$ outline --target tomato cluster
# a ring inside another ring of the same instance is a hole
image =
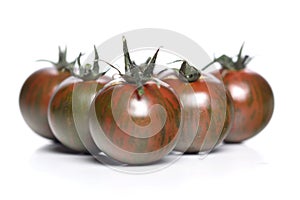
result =
[[[37,134],[59,142],[75,152],[96,155],[102,152],[111,158],[122,163],[137,165],[156,162],[173,151],[184,153],[208,153],[214,149],[223,142],[239,143],[259,133],[268,123],[271,118],[274,107],[274,98],[271,88],[266,80],[258,74],[245,68],[250,58],[241,54],[242,47],[236,60],[225,55],[215,59],[208,66],[216,62],[220,63],[222,69],[209,73],[205,73],[184,60],[174,62],[182,62],[179,68],[166,68],[155,71],[157,65],[155,64],[159,49],[145,63],[138,65],[131,60],[128,49],[126,40],[123,36],[123,46],[125,74],[121,73],[119,69],[107,62],[100,59],[96,48],[94,47],[95,57],[93,63],[82,66],[80,61],[81,53],[74,62],[66,62],[66,51],[59,51],[59,63],[52,63],[55,67],[40,70],[32,74],[25,82],[21,90],[19,101],[21,112],[26,122]],[[113,70],[118,73],[111,77],[100,71],[98,62],[104,62]]]

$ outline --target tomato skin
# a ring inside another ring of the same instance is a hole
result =
[[[226,104],[227,102],[226,111],[226,116],[224,124],[223,129],[220,135],[219,140],[216,145],[218,145],[225,141],[225,140],[228,136],[232,127],[235,114],[234,109],[233,100],[228,90],[226,88],[226,99],[227,97]]]
[[[149,81],[143,85],[144,94],[141,96],[138,95],[138,91],[135,84],[123,83],[114,84],[104,89],[97,95],[92,104],[90,112],[90,128],[94,141],[101,150],[109,156],[118,161],[128,164],[138,165],[143,164],[152,163],[160,159],[174,149],[176,143],[178,138],[178,131],[180,126],[181,116],[181,105],[173,91],[166,86],[162,85],[158,86],[155,82]],[[154,107],[158,105],[163,107]]]
[[[47,116],[48,105],[50,101],[50,99],[58,85],[65,79],[70,76],[70,72],[58,70],[53,67],[51,68],[45,68],[37,71],[30,75],[25,82],[22,87],[19,98],[19,104],[22,115],[24,119],[31,129],[39,135],[46,138],[55,140],[55,137],[52,132],[49,126]]]
[[[272,116],[274,108],[274,96],[271,88],[267,81],[260,75],[248,69],[234,70],[221,69],[220,74],[222,75],[223,79],[225,85],[232,97],[234,106],[235,114],[232,127],[228,136],[226,137],[225,142],[234,143],[238,143],[257,135],[260,131],[264,129],[269,122]]]
[[[97,80],[86,81],[73,77],[68,79],[61,84],[52,97],[49,105],[48,116],[49,123],[52,130],[56,138],[64,145],[72,150],[82,153],[86,153],[88,152],[92,153],[98,150],[90,135],[88,124],[88,115],[91,103],[97,92],[102,89],[105,84],[111,80],[109,77],[102,76]]]
[[[208,152],[221,143],[228,134],[228,130],[231,126],[231,119],[233,115],[233,108],[230,96],[227,94],[223,84],[216,78],[206,74],[202,73],[201,77],[197,80],[189,83],[182,80],[175,76],[167,76],[162,80],[167,83],[175,90],[182,102],[183,106],[183,125],[181,131],[181,136],[176,146],[175,150],[186,153],[191,153]]]

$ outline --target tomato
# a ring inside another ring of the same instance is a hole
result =
[[[233,116],[233,108],[230,96],[226,91],[222,82],[213,76],[202,72],[190,65],[185,61],[183,61],[180,70],[174,70],[164,73],[158,75],[163,81],[167,83],[175,90],[183,105],[183,119],[182,121],[183,125],[180,130],[181,134],[180,138],[175,148],[175,150],[182,152],[189,153],[209,152],[215,147],[223,141],[226,136],[231,125],[231,120]]]
[[[101,150],[108,155],[118,161],[130,164],[142,164],[154,162],[170,152],[174,148],[180,123],[181,110],[180,109],[180,104],[175,95],[168,87],[162,85],[158,86],[156,82],[149,81],[143,85],[144,94],[140,97],[136,85],[127,83],[119,83],[113,86],[107,88],[100,92],[95,99],[91,107],[95,109],[95,115],[91,115],[91,132],[96,143]]]
[[[68,63],[66,60],[66,50],[62,52],[59,47],[59,59],[58,63],[50,62],[55,66],[51,67],[42,69],[35,72],[29,76],[23,85],[20,93],[19,100],[19,104],[22,115],[24,119],[31,129],[41,136],[51,139],[56,140],[49,126],[47,116],[47,112],[49,101],[55,90],[60,83],[71,75],[69,71],[68,66],[73,63]]]
[[[173,150],[177,141],[181,118],[181,105],[172,89],[166,84],[156,79],[152,79],[151,75],[154,66],[152,65],[155,61],[158,50],[155,55],[149,62],[151,64],[146,64],[142,67],[131,62],[129,55],[125,38],[123,39],[126,75],[122,75],[122,79],[118,79],[113,81],[103,88],[93,101],[90,112],[90,128],[94,141],[101,150],[110,157],[122,163],[137,165],[155,162]]]
[[[78,75],[72,72],[73,76],[69,78],[62,83],[53,95],[49,104],[48,117],[50,126],[56,138],[64,145],[72,150],[82,153],[90,152],[92,154],[99,151],[94,142],[89,131],[88,120],[88,115],[91,104],[97,92],[107,83],[112,79],[104,75],[105,72],[101,73],[99,72],[98,59],[98,55],[95,47],[95,60],[93,68],[91,70],[88,64],[83,67],[80,63],[80,55],[77,60],[80,68],[81,73]]]
[[[222,65],[222,69],[216,73],[221,73],[225,85],[232,97],[235,113],[232,127],[228,136],[226,137],[225,142],[238,143],[250,138],[256,135],[266,127],[272,116],[274,108],[274,96],[270,85],[261,75],[246,68],[247,64],[250,60],[248,56],[241,56],[243,45],[236,61],[234,63],[233,59],[225,55],[215,60]]]

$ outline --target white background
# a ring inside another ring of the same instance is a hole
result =
[[[300,13],[297,1],[263,1],[259,0],[243,1],[179,1],[129,1],[74,1],[55,1],[12,0],[0,3],[1,105],[0,103],[1,130],[0,199],[72,199],[119,199],[123,198],[138,199],[186,199],[190,198],[207,199],[256,199],[260,198],[299,199],[298,184],[300,176],[299,169],[299,101],[299,56],[300,34],[299,25]],[[274,91],[276,107],[271,123],[256,137],[240,145],[225,146],[215,153],[210,154],[206,159],[202,160],[194,156],[188,156],[166,169],[152,174],[132,175],[116,172],[97,163],[87,156],[72,155],[60,151],[59,147],[36,135],[27,127],[20,114],[18,104],[19,91],[26,78],[34,71],[48,65],[34,62],[41,58],[57,60],[57,45],[67,45],[69,50],[69,58],[74,58],[80,52],[90,52],[94,44],[98,45],[116,34],[135,29],[148,27],[169,29],[183,34],[195,41],[204,48],[210,56],[226,53],[232,55],[236,54],[241,44],[245,41],[245,52],[256,57],[248,66],[263,75],[269,82]]]

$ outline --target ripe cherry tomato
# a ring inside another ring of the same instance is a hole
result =
[[[183,125],[180,130],[181,131],[181,135],[175,149],[181,152],[190,153],[208,152],[221,143],[228,134],[228,130],[231,126],[231,120],[233,116],[233,108],[230,96],[226,91],[222,82],[213,76],[202,72],[190,65],[185,61],[183,61],[180,70],[173,69],[172,71],[169,70],[158,75],[163,81],[167,83],[175,90],[183,105]]]
[[[130,59],[125,38],[123,38],[124,51],[126,74],[121,76],[124,78],[115,80],[110,83],[97,95],[92,104],[90,114],[90,128],[94,141],[101,150],[110,157],[120,162],[137,165],[155,162],[173,150],[177,141],[181,118],[181,105],[173,91],[169,86],[157,79],[152,79],[151,75],[153,70],[155,60],[158,50],[148,64],[142,67],[133,63]]]
[[[56,140],[49,126],[47,116],[47,112],[49,101],[55,90],[60,83],[71,75],[69,71],[68,66],[73,63],[68,63],[66,60],[66,50],[62,52],[59,47],[59,59],[58,63],[51,62],[53,65],[53,67],[46,68],[35,72],[29,76],[23,85],[20,93],[19,100],[19,104],[22,115],[24,119],[31,129],[41,136],[51,139]]]
[[[246,66],[250,60],[249,56],[242,56],[242,52],[243,46],[242,46],[235,62],[228,56],[224,55],[215,60],[221,64],[222,68],[219,72],[214,72],[221,74],[225,85],[232,97],[235,113],[233,121],[233,125],[228,136],[226,137],[225,142],[238,143],[250,138],[254,136],[264,129],[270,120],[274,109],[274,98],[272,90],[268,83],[261,75],[246,68]]]
[[[100,73],[99,70],[98,60],[99,60],[96,48],[95,49],[95,61],[92,69],[89,64],[88,64],[83,67],[80,63],[81,53],[77,60],[80,68],[80,74],[72,73],[74,76],[69,78],[62,83],[53,95],[49,105],[48,118],[50,126],[56,138],[65,146],[75,151],[82,153],[90,152],[92,154],[99,151],[94,142],[89,131],[88,120],[88,115],[91,103],[93,100],[97,92],[107,83],[112,79],[104,75],[106,72]]]

